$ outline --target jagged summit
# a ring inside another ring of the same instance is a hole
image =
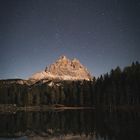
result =
[[[75,58],[71,60],[72,59],[68,59],[65,55],[60,56],[53,64],[52,64],[48,67],[46,67],[46,69],[44,71],[36,73],[29,78],[31,80],[36,80],[47,79],[51,79],[68,80],[91,80],[92,78],[92,77],[88,71],[80,62],[80,61]]]

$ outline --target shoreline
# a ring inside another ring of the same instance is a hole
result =
[[[88,106],[89,107],[77,106],[67,106],[60,104],[49,105],[27,106],[17,106],[14,104],[1,104],[0,107],[0,113],[3,112],[11,112],[15,113],[14,112],[22,111],[29,112],[27,111],[31,112],[30,111],[34,112],[41,111],[39,112],[44,111],[57,111],[72,110],[98,110],[110,112],[113,111],[136,111],[140,112],[140,105],[123,105],[111,107],[105,106],[96,107],[92,107]]]
[[[71,106],[57,105],[48,105],[34,106],[30,106],[18,107],[14,105],[0,105],[0,112],[10,112],[25,111],[48,111],[53,110],[57,111],[70,110],[82,110],[87,109],[85,110],[90,109],[95,109],[95,107],[83,107],[73,106],[75,107]]]

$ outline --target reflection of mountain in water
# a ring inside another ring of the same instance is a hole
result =
[[[27,136],[27,138],[23,137],[23,139],[16,139],[19,140],[47,140],[45,139],[55,140],[55,138],[60,139],[78,140],[83,138],[83,139],[87,140],[92,139],[97,140],[101,140],[101,138],[105,140],[122,140],[126,139],[128,140],[139,139],[140,137],[140,132],[139,128],[140,124],[140,113],[138,112],[97,112],[89,110],[82,111],[82,110],[77,111],[77,110],[72,111],[68,110],[70,111],[56,112],[25,112],[19,112],[15,114],[0,114],[0,136],[3,137],[15,137]]]

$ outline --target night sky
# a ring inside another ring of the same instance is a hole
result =
[[[134,61],[140,61],[140,0],[0,0],[0,79],[13,78],[26,78],[38,71],[44,70],[46,66],[52,63],[61,55],[65,55],[70,58],[74,57],[80,60],[81,63],[86,66],[89,71],[96,77],[111,70],[117,66],[123,67],[129,65]]]

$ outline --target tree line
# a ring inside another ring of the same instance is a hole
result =
[[[133,62],[131,66],[126,67],[122,70],[118,67],[103,75],[96,79],[94,78],[90,81],[82,80],[84,81],[49,81],[45,83],[40,84],[40,83],[29,86],[25,84],[23,85],[15,83],[9,84],[8,85],[0,83],[0,104],[15,104],[18,106],[23,106],[42,105],[46,105],[61,104],[69,106],[107,106],[112,107],[110,106],[127,105],[139,105],[140,103],[140,66],[139,62]]]

